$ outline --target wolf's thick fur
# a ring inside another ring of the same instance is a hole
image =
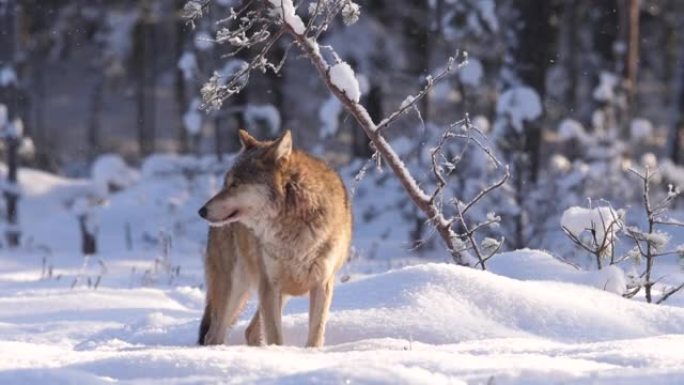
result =
[[[260,345],[264,338],[267,344],[283,344],[281,314],[287,296],[310,294],[308,346],[317,347],[323,345],[325,326],[333,293],[334,275],[347,259],[352,231],[351,209],[346,190],[338,174],[329,168],[324,162],[301,151],[293,150],[291,135],[289,131],[275,141],[258,141],[241,129],[240,136],[244,148],[233,167],[226,175],[223,188],[200,209],[200,215],[214,225],[210,230],[205,270],[207,289],[207,302],[199,333],[199,344],[223,344],[227,329],[234,323],[254,287],[259,293],[259,307],[245,333],[248,345]]]

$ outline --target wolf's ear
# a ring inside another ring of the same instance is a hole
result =
[[[259,144],[259,141],[250,135],[247,131],[243,129],[239,129],[239,138],[241,143],[243,147],[243,149],[247,150],[251,149],[255,147]]]
[[[271,152],[275,161],[277,161],[288,158],[292,152],[293,147],[291,131],[287,129],[272,145]]]

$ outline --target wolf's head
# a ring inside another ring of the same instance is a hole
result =
[[[226,173],[222,189],[199,210],[199,215],[212,225],[219,226],[238,221],[245,223],[274,215],[277,209],[279,200],[284,196],[283,181],[287,163],[292,153],[292,137],[289,130],[276,140],[272,141],[259,141],[250,135],[244,130],[239,130],[239,136],[243,147],[232,168]]]

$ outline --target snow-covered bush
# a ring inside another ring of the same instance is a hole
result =
[[[200,157],[188,155],[166,154],[157,153],[149,156],[143,161],[140,173],[142,178],[146,179],[151,178],[162,178],[172,176],[183,176],[189,179],[193,179],[197,175],[205,173],[220,173],[224,172],[231,161],[232,157],[228,157],[220,162],[213,156],[206,156]]]
[[[598,269],[602,268],[604,264],[603,261],[609,257],[611,265],[615,263],[615,245],[618,239],[617,234],[623,228],[624,212],[620,210],[616,211],[611,206],[600,206],[594,208],[572,207],[565,210],[561,218],[561,226],[566,235],[577,245],[593,255]]]
[[[518,132],[523,131],[523,123],[527,121],[533,121],[540,117],[542,113],[542,107],[541,100],[538,93],[532,88],[524,86],[510,88],[500,95],[497,104],[496,111],[499,118],[497,121],[498,125],[498,130],[503,130],[508,124]]]
[[[681,194],[680,188],[669,184],[667,193],[661,198],[653,200],[651,188],[654,173],[647,166],[643,172],[630,168],[631,173],[638,178],[642,186],[642,204],[648,225],[646,229],[641,229],[635,226],[626,227],[625,234],[633,241],[636,246],[627,254],[638,261],[643,259],[646,265],[642,274],[639,275],[638,285],[631,295],[636,294],[642,287],[645,292],[645,298],[649,303],[654,301],[652,289],[658,279],[653,277],[653,268],[658,258],[666,255],[673,254],[684,256],[684,243],[678,245],[672,250],[668,250],[671,237],[668,233],[662,231],[661,228],[670,226],[684,227],[684,222],[671,218],[668,213],[669,208]],[[656,303],[661,303],[675,293],[684,288],[684,282],[681,285],[666,289]]]
[[[91,167],[91,177],[96,186],[105,192],[116,191],[127,188],[139,180],[139,173],[135,170],[129,167],[121,156],[117,154],[105,154],[99,156],[93,163]]]

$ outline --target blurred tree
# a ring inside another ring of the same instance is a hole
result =
[[[640,20],[640,0],[626,0],[623,4],[626,9],[625,24],[627,24],[626,51],[624,75],[626,82],[625,86],[627,95],[626,106],[626,114],[629,119],[635,116],[635,99],[637,95],[637,77],[639,65],[640,46],[639,42],[640,38],[639,26]],[[622,129],[623,137],[629,137],[629,131],[626,126]]]
[[[178,132],[179,152],[186,153],[190,151],[190,146],[187,131],[184,122],[185,109],[187,108],[188,104],[186,93],[190,82],[194,74],[192,70],[193,64],[196,65],[196,60],[194,55],[189,48],[191,44],[190,39],[192,35],[189,30],[189,26],[182,16],[181,12],[187,0],[175,0],[174,7],[175,54],[176,66],[174,84],[174,88],[176,103],[176,107],[179,114],[177,122]]]
[[[549,48],[554,40],[554,30],[551,25],[552,5],[549,1],[541,2],[533,0],[519,0],[508,3],[508,10],[515,16],[509,21],[511,30],[507,44],[507,52],[501,72],[502,93],[499,97],[495,132],[497,143],[503,154],[505,161],[511,165],[513,194],[516,208],[512,210],[511,215],[514,220],[512,237],[508,238],[514,249],[523,247],[527,244],[530,219],[527,206],[529,193],[534,189],[540,170],[540,153],[542,142],[542,128],[543,102],[546,88],[545,79],[550,56]]]
[[[2,185],[2,190],[6,203],[6,217],[8,223],[6,227],[6,241],[11,248],[19,245],[20,231],[18,224],[18,206],[19,194],[17,184],[17,174],[19,165],[18,150],[20,143],[20,128],[22,124],[19,114],[20,110],[19,81],[17,62],[18,43],[17,38],[17,20],[20,12],[19,5],[15,0],[8,0],[0,3],[0,131],[0,135],[4,141],[7,165],[7,178]]]
[[[139,2],[139,17],[134,33],[133,64],[133,69],[136,79],[137,123],[139,150],[141,156],[146,156],[155,151],[156,127],[156,106],[157,66],[156,36],[157,18],[155,0],[144,0]]]

